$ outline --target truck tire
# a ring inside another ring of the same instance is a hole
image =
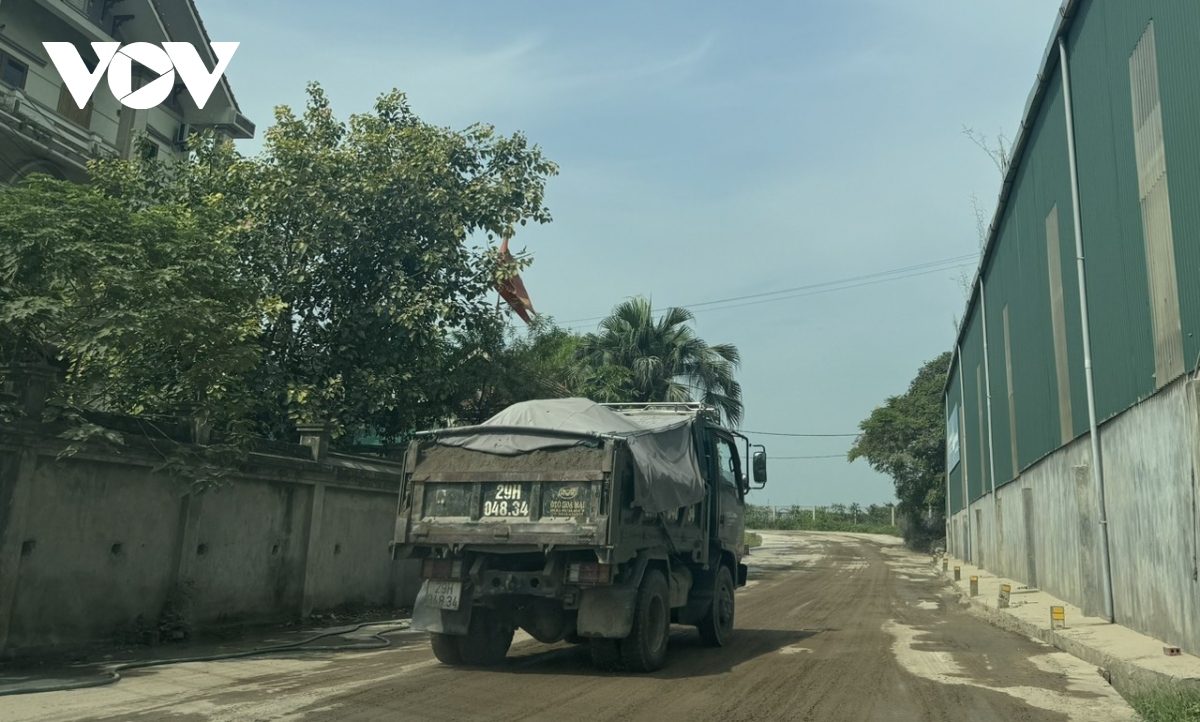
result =
[[[504,661],[512,642],[515,630],[510,620],[495,610],[484,608],[473,609],[467,635],[457,638],[461,659],[465,664],[473,666],[492,666]]]
[[[665,577],[659,569],[649,569],[645,573],[638,591],[632,627],[629,636],[621,640],[619,645],[623,666],[633,672],[651,672],[660,669],[664,664],[668,641],[670,621],[669,591]]]
[[[463,664],[463,660],[459,646],[459,637],[435,632],[430,635],[431,646],[435,656],[441,663],[452,666],[459,666]]]
[[[728,566],[723,564],[719,567],[716,577],[712,601],[708,612],[698,625],[701,640],[706,646],[717,647],[725,645],[732,635],[734,623],[735,603],[733,578]]]
[[[618,639],[600,638],[591,638],[588,642],[590,655],[594,666],[603,671],[615,671],[620,669],[622,665],[620,648]]]

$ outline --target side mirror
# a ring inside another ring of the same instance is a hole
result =
[[[767,459],[764,447],[757,447],[763,450],[754,452],[752,459],[753,480],[760,488],[766,484],[767,480]]]

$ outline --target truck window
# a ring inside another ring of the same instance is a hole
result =
[[[729,441],[717,438],[716,442],[717,452],[717,472],[721,483],[738,489],[738,478],[740,474],[740,467],[735,447]]]

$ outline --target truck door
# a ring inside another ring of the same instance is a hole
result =
[[[731,438],[714,433],[712,439],[714,451],[713,460],[715,468],[713,477],[717,485],[715,507],[717,536],[725,548],[733,550],[738,557],[744,542],[744,522],[742,495],[742,468],[736,445]]]

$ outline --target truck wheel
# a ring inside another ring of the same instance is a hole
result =
[[[650,672],[660,669],[665,661],[670,621],[669,590],[662,572],[656,569],[648,569],[645,574],[638,592],[632,628],[629,636],[619,642],[621,657],[625,667],[634,672]]]
[[[725,645],[731,636],[733,631],[735,609],[733,577],[728,567],[722,564],[717,573],[712,602],[709,611],[697,626],[703,643],[708,646],[717,647]]]
[[[440,633],[431,633],[430,638],[432,649],[436,658],[445,665],[458,666],[463,664],[463,659],[459,647],[459,637]]]
[[[474,666],[490,666],[498,664],[504,660],[511,645],[515,630],[511,622],[503,615],[491,609],[477,608],[472,613],[467,635],[457,638],[460,655],[464,663]]]
[[[588,640],[590,655],[594,666],[603,671],[615,671],[621,669],[621,652],[619,644],[620,640],[605,638],[592,638]]]

